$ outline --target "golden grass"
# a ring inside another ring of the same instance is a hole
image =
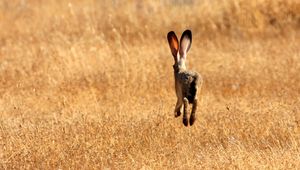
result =
[[[111,1],[81,0],[67,1],[51,0],[47,1],[31,0],[10,1],[0,1],[0,169],[185,169],[291,169],[300,167],[300,75],[300,50],[299,46],[300,12],[300,3],[296,0],[223,1],[219,0],[187,1],[174,0],[168,1]],[[166,39],[167,31],[174,30],[180,35],[185,28],[190,28],[193,32],[193,44],[188,56],[188,67],[201,73],[204,79],[200,105],[195,125],[187,128],[183,126],[181,118],[175,119],[173,113],[176,100],[172,67],[173,61]]]

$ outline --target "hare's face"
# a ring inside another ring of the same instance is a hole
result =
[[[185,61],[178,61],[180,62],[175,62],[173,66],[173,68],[175,72],[179,72],[181,70],[186,70]]]
[[[186,70],[185,59],[181,58],[180,59],[178,62],[178,68],[182,70]]]
[[[187,30],[183,32],[183,33],[180,40],[180,45],[179,43],[176,34],[172,31],[168,33],[167,37],[171,51],[172,54],[174,58],[175,63],[173,66],[174,70],[177,71],[182,70],[186,70],[186,64],[185,66],[187,53],[191,46],[192,39],[192,35],[190,30]]]

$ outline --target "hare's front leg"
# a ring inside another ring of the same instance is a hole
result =
[[[177,98],[177,102],[175,108],[175,112],[174,110],[175,117],[177,117],[181,115],[181,114],[182,100],[178,99]]]
[[[190,121],[190,126],[192,126],[196,119],[195,115],[197,108],[197,104],[198,102],[196,97],[193,102],[193,104],[191,114],[189,121]]]
[[[183,124],[186,126],[188,126],[188,120],[187,115],[189,102],[187,98],[184,98],[183,101],[184,106],[183,119]]]

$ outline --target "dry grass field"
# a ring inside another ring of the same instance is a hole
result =
[[[300,0],[258,0],[254,1],[230,0],[165,0],[161,1],[75,0],[1,0],[0,5],[0,169],[293,169],[300,168]],[[166,38],[167,33],[172,29],[179,35],[186,29],[191,29],[193,33],[193,43],[188,56],[188,67],[201,73],[204,79],[197,119],[194,125],[190,127],[183,126],[182,117],[174,118],[174,110],[176,99],[174,88],[173,60]]]

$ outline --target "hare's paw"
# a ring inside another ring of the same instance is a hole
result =
[[[174,113],[176,119],[178,117],[181,115],[180,109],[179,111],[175,111],[175,115]]]
[[[195,120],[196,120],[195,115],[191,115],[190,119],[189,120],[190,126],[192,126],[194,124]]]
[[[187,117],[184,117],[183,120],[183,124],[186,126],[188,126],[188,121]]]

